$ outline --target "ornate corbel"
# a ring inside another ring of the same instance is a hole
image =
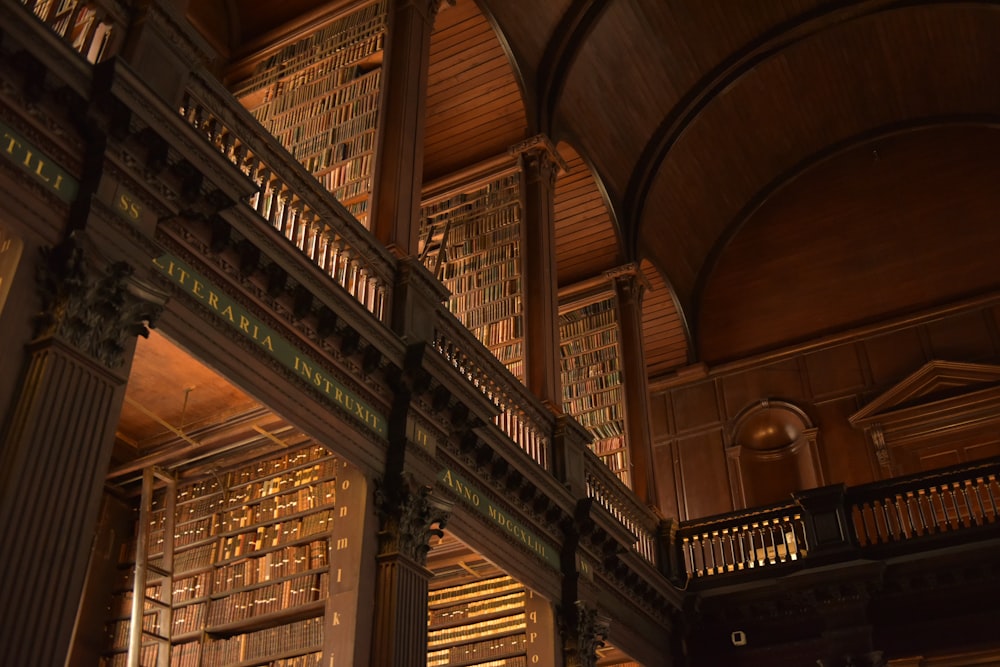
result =
[[[609,625],[606,619],[600,616],[596,609],[589,607],[585,602],[577,600],[572,607],[566,608],[559,614],[560,622],[560,632],[563,638],[566,667],[597,667],[597,650],[604,646],[609,632]]]
[[[419,486],[411,480],[401,480],[397,483],[388,483],[383,479],[376,483],[375,504],[380,523],[379,538],[379,554],[399,553],[420,565],[425,565],[431,536],[441,537],[453,504],[432,494],[432,486]]]
[[[133,268],[125,262],[107,262],[103,273],[92,271],[79,232],[75,232],[52,248],[43,248],[36,275],[37,288],[43,308],[35,317],[35,338],[58,337],[113,369],[123,365],[129,337],[139,336],[148,337],[148,330],[162,310],[165,296],[141,285],[133,276]]]

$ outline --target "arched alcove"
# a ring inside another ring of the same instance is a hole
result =
[[[817,431],[809,418],[801,409],[789,402],[771,399],[762,399],[744,408],[737,416],[732,429],[730,444],[727,451],[734,502],[737,507],[759,506],[787,500],[792,492],[824,485],[823,474],[817,450]]]

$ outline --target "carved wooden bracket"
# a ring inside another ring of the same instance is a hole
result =
[[[97,359],[110,368],[119,368],[124,362],[124,355],[129,338],[138,335],[148,337],[148,329],[162,310],[164,298],[140,287],[132,277],[133,268],[124,262],[114,262],[106,266],[103,275],[92,272],[78,231],[53,248],[43,248],[36,276],[37,287],[42,303],[42,309],[35,318],[35,337],[58,337]]]

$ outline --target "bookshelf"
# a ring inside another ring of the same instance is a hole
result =
[[[559,320],[561,371],[564,410],[578,420],[593,436],[592,449],[617,476],[624,483],[631,488],[631,471],[625,422],[624,395],[621,352],[616,300],[614,295],[591,302],[561,309]]]
[[[139,664],[150,667],[168,664],[174,667],[249,667],[256,664],[277,667],[308,667],[323,661],[324,624],[330,588],[330,537],[334,519],[338,462],[324,447],[312,445],[257,459],[176,486],[176,492],[159,491],[144,518],[149,539],[148,561],[151,569],[171,568],[169,579],[159,580],[146,587],[146,604],[169,608],[169,628],[152,612],[143,615],[145,630],[166,638],[169,661],[143,646]],[[124,585],[112,604],[112,616],[107,625],[110,649],[101,663],[109,667],[123,666],[129,642],[129,622],[119,614],[131,604],[133,592]],[[136,557],[135,548],[123,549],[122,561],[128,567]]]
[[[431,590],[428,601],[428,667],[470,667],[481,665],[500,667],[524,667],[527,663],[525,605],[525,588],[509,576],[502,575]]]
[[[419,253],[424,264],[451,292],[447,306],[518,379],[525,380],[521,258],[520,254],[521,214],[520,175],[510,171],[469,187],[456,189],[422,203],[419,237]]]
[[[382,53],[386,29],[386,0],[379,0],[351,10],[304,38],[282,49],[259,65],[254,75],[237,90],[235,95],[266,129],[330,191],[364,226],[368,228],[369,200],[378,127]]]

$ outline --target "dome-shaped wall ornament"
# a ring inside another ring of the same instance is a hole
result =
[[[791,492],[823,485],[823,475],[817,448],[817,431],[808,416],[801,408],[787,401],[763,398],[747,406],[736,415],[730,434],[730,445],[727,449],[734,500],[744,507],[768,504],[789,499]]]
[[[812,424],[805,413],[793,404],[783,401],[772,401],[765,398],[743,409],[737,417],[733,432],[733,443],[756,451],[774,451],[790,446],[800,439],[804,432],[812,428]]]

